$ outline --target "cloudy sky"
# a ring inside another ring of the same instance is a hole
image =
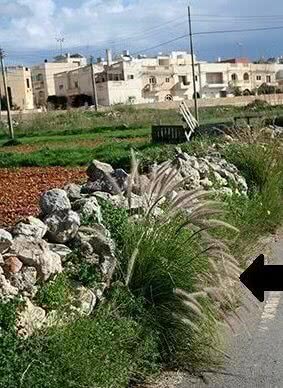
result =
[[[64,51],[79,51],[86,55],[103,56],[104,48],[109,47],[116,53],[128,48],[133,53],[140,51],[145,54],[188,49],[188,38],[176,39],[188,33],[186,0],[0,0],[0,43],[7,53],[7,60],[11,63],[35,63],[60,52],[56,38],[64,37]],[[283,4],[282,0],[213,0],[191,0],[194,32],[283,26]],[[253,58],[261,56],[269,57],[283,54],[282,30],[278,30],[200,35],[195,37],[196,52],[199,58],[206,59],[244,55]],[[162,44],[170,41],[174,42]]]

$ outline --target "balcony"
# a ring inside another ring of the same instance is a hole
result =
[[[218,82],[220,83],[208,83],[204,86],[211,89],[222,89],[229,86],[227,85],[229,84],[222,82]]]

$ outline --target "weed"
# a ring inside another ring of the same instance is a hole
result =
[[[44,284],[39,290],[36,296],[36,300],[39,305],[46,309],[63,309],[67,305],[70,300],[71,292],[71,286],[69,281],[65,273],[57,275],[56,279]]]

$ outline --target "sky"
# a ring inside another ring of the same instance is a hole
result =
[[[105,48],[111,48],[115,54],[128,49],[133,53],[140,52],[147,55],[166,53],[172,50],[189,50],[189,38],[176,39],[188,33],[187,6],[189,0],[0,0],[0,45],[7,54],[6,61],[12,64],[33,64],[60,53],[60,46],[56,39],[64,37],[63,52],[79,52],[88,56],[92,55],[96,58],[104,55]],[[282,0],[219,0],[191,0],[193,32],[196,32],[283,26],[283,4]],[[214,60],[219,57],[223,58],[239,56],[247,56],[254,59],[262,56],[266,57],[283,55],[282,30],[276,30],[199,35],[194,36],[194,44],[197,57],[204,60]]]

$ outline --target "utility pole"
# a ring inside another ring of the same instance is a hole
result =
[[[199,121],[198,102],[197,92],[196,85],[195,63],[194,56],[193,37],[192,31],[191,14],[191,10],[189,5],[188,8],[188,16],[189,28],[190,46],[192,65],[193,86],[194,94],[194,99],[195,117],[197,121]]]
[[[91,56],[90,59],[91,74],[92,86],[92,94],[95,111],[99,110],[98,109],[98,104],[96,84],[94,71],[93,66],[93,56]]]
[[[1,124],[2,114],[2,98],[1,83],[0,85],[0,122]]]
[[[2,73],[4,90],[6,98],[7,110],[8,121],[10,137],[12,139],[14,139],[14,134],[13,125],[10,107],[10,101],[9,97],[7,84],[6,73],[4,65],[4,52],[0,47],[0,58]]]

